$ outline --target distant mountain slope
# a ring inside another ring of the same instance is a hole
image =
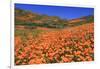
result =
[[[41,27],[56,28],[61,28],[73,26],[80,25],[85,23],[89,23],[94,21],[94,16],[93,15],[82,17],[76,19],[68,20],[67,19],[65,20],[60,18],[56,16],[41,15],[37,13],[34,13],[30,11],[20,10],[22,9],[15,8],[15,25],[31,26],[36,26],[34,27],[40,26]]]

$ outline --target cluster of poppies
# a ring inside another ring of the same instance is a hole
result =
[[[15,64],[17,65],[21,65],[36,64],[40,64],[57,63],[61,63],[74,62],[89,61],[93,61],[94,59],[94,24],[92,23],[88,24],[85,24],[83,25],[70,28],[60,29],[62,30],[51,31],[43,33],[42,33],[37,37],[33,37],[31,33],[27,33],[30,35],[27,36],[27,40],[25,41],[22,40],[20,36],[15,36]]]

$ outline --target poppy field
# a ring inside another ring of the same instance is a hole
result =
[[[59,63],[74,62],[91,61],[95,60],[94,59],[94,24],[92,23],[88,24],[86,24],[79,26],[73,27],[66,29],[59,30],[47,32],[44,32],[40,34],[35,38],[31,33],[31,32],[27,34],[27,39],[26,41],[21,38],[21,36],[15,36],[15,63],[16,65],[20,65],[37,64],[42,64],[55,63]]]

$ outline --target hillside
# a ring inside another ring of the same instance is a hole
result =
[[[20,10],[22,9],[15,8],[15,25],[18,26],[18,25],[27,26],[27,28],[30,27],[34,28],[39,27],[55,28],[61,28],[70,27],[83,24],[86,23],[90,23],[94,21],[94,16],[93,15],[87,16],[82,17],[70,20],[65,19],[67,20],[63,19],[59,18],[60,17],[54,16],[43,15],[36,13],[34,13],[30,11]]]
[[[94,27],[93,23],[89,23],[91,24],[80,25],[82,26],[73,27],[68,29],[59,30],[55,31],[54,30],[50,32],[44,32],[40,34],[39,35],[38,37],[34,37],[31,33],[32,33],[32,31],[27,33],[27,30],[26,33],[28,35],[24,36],[24,39],[22,39],[21,35],[16,36],[15,39],[15,64],[18,65],[36,64],[40,64],[57,63],[74,62],[87,61],[93,61],[94,59],[94,31]]]

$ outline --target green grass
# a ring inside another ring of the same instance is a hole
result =
[[[44,32],[46,32],[46,31],[34,29],[34,30],[27,29],[21,30],[16,29],[15,32],[15,36],[19,36],[23,39],[21,40],[27,40],[29,33],[33,35],[31,36],[35,38],[38,37],[38,35]]]

